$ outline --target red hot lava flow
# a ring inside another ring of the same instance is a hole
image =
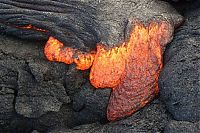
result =
[[[158,23],[152,22],[147,26],[145,26],[139,22],[134,24],[132,32],[130,34],[129,41],[108,50],[103,44],[97,44],[97,50],[94,54],[94,52],[84,54],[74,49],[65,46],[55,38],[51,37],[49,39],[45,46],[44,52],[48,60],[53,61],[63,62],[67,64],[75,63],[77,65],[77,69],[83,70],[91,68],[90,75],[90,81],[92,85],[96,88],[112,88],[112,92],[107,109],[107,116],[108,120],[112,121],[123,117],[128,116],[135,112],[144,106],[152,100],[158,93],[158,78],[160,71],[162,67],[162,55],[166,44],[170,39],[169,25],[167,23],[163,22]],[[74,58],[73,55],[77,55],[78,58]]]

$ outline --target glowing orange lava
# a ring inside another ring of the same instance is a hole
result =
[[[115,89],[116,86],[120,83],[121,77],[125,70],[125,67],[130,57],[137,59],[137,60],[141,58],[141,62],[143,58],[144,59],[148,58],[150,55],[148,54],[155,54],[156,56],[156,60],[158,60],[157,64],[161,64],[162,66],[162,52],[160,43],[160,39],[164,33],[163,29],[167,26],[163,23],[160,24],[160,26],[157,24],[152,22],[148,27],[143,26],[145,25],[139,24],[140,23],[135,24],[134,28],[130,36],[129,42],[121,44],[121,46],[113,48],[109,50],[105,50],[105,48],[101,45],[97,45],[97,51],[94,62],[91,69],[90,76],[90,80],[93,86],[97,88],[104,88],[109,87]],[[145,63],[140,65],[152,65],[155,63],[151,62],[143,62]],[[149,53],[149,52],[153,52],[154,53]]]
[[[113,91],[110,97],[109,103],[107,109],[107,116],[108,120],[112,121],[122,117],[130,115],[138,110],[144,106],[152,100],[158,93],[158,78],[160,71],[162,67],[162,55],[166,44],[170,41],[171,37],[171,33],[169,31],[169,25],[164,22],[157,23],[152,22],[147,26],[142,25],[144,24],[139,23],[135,23],[128,42],[122,43],[119,47],[109,48],[102,44],[97,44],[97,49],[96,53],[91,53],[83,54],[79,51],[76,50],[69,47],[64,47],[64,45],[56,39],[51,36],[45,46],[44,52],[49,61],[54,61],[63,62],[67,64],[76,63],[78,69],[83,70],[87,69],[91,67],[90,76],[90,81],[92,85],[96,88],[112,88]],[[75,54],[79,58],[73,58]]]
[[[104,45],[97,45],[97,51],[93,65],[90,72],[90,81],[93,86],[97,88],[105,88],[110,87],[108,88],[113,88],[118,84],[120,83],[120,78],[122,74],[125,70],[125,67],[127,55],[127,49],[125,46],[125,44],[122,44],[122,46],[113,48],[107,51],[103,46]]]
[[[149,26],[145,27],[145,26],[139,24],[135,26],[131,34],[130,39],[126,46],[127,50],[127,54],[125,70],[122,74],[120,78],[120,83],[115,86],[111,95],[110,98],[107,110],[107,118],[111,121],[130,115],[146,105],[148,103],[153,100],[153,98],[157,95],[159,90],[158,85],[158,79],[160,71],[162,67],[162,56],[166,43],[166,42],[170,40],[170,32],[166,29],[169,29],[167,24],[163,23],[157,24],[152,22]],[[96,81],[102,82],[98,80],[98,76]],[[96,65],[94,63],[92,67]],[[109,78],[111,77],[106,77]]]
[[[64,44],[59,41],[56,39],[52,37],[50,37],[45,46],[44,50],[45,56],[46,56],[48,60],[53,61],[62,62],[68,64],[76,63],[75,64],[77,69],[84,70],[89,69],[93,62],[95,54],[93,52],[85,54],[81,53],[81,52],[76,50],[69,47],[64,47]]]
[[[46,32],[48,31],[40,28],[38,28],[36,27],[31,25],[30,23],[29,25],[25,26],[15,26],[16,28],[27,29],[34,30],[42,32]]]
[[[90,76],[90,81],[92,85],[96,88],[112,88],[112,91],[107,109],[107,118],[111,121],[130,115],[146,105],[148,103],[157,95],[159,90],[158,85],[158,79],[160,71],[162,67],[162,55],[164,51],[166,45],[171,39],[170,26],[165,22],[156,23],[152,21],[147,27],[140,23],[142,22],[134,23],[132,32],[130,34],[129,41],[121,44],[117,45],[118,47],[109,48],[102,44],[97,44],[97,48],[96,52],[84,53],[80,51],[66,46],[55,38],[54,37],[50,37],[46,44],[44,49],[44,53],[48,60],[53,61],[62,62],[68,64],[76,63],[76,69],[85,70],[91,67]],[[21,28],[37,30],[46,32],[47,31],[29,25],[25,27],[19,27]]]
[[[94,60],[95,52],[93,51],[89,53],[83,53],[80,51],[69,47],[65,47],[63,43],[60,42],[60,41],[53,37],[49,37],[49,38],[46,44],[44,49],[44,53],[46,57],[49,61],[53,61],[62,62],[68,64],[76,63],[76,68],[80,70],[85,70],[90,68]],[[29,25],[23,26],[15,26],[14,27],[24,29],[33,30],[41,32],[48,32],[48,30],[43,29],[33,26],[30,23]],[[11,24],[10,26],[12,26],[13,27]]]

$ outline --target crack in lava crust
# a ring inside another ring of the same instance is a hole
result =
[[[160,71],[162,67],[162,55],[164,51],[166,44],[171,40],[171,36],[170,27],[166,22],[162,22],[158,23],[151,21],[148,26],[144,26],[143,24],[138,22],[134,24],[133,29],[130,35],[129,41],[123,43],[117,47],[111,48],[107,48],[102,44],[97,44],[97,52],[87,53],[84,54],[76,50],[69,47],[64,47],[64,45],[56,39],[51,36],[45,46],[44,52],[46,56],[50,61],[54,61],[63,62],[67,64],[76,63],[78,69],[84,70],[91,67],[90,76],[90,81],[92,85],[96,88],[112,88],[113,90],[109,102],[107,109],[107,116],[108,120],[112,121],[123,117],[128,116],[135,112],[144,106],[152,100],[158,93],[158,79]],[[75,54],[79,58],[73,58]]]

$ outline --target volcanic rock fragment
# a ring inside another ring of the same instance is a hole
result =
[[[110,89],[98,90],[94,90],[94,88],[87,84],[83,86],[82,87],[80,91],[80,92],[75,94],[73,100],[73,110],[76,112],[75,117],[79,117],[78,118],[76,122],[78,123],[87,124],[86,121],[90,121],[95,122],[97,121],[104,122],[106,119],[106,108],[108,103],[109,97],[111,91]],[[79,125],[81,124],[77,124],[75,125]],[[102,121],[103,119],[104,121]]]
[[[72,116],[73,114],[73,110],[69,108],[68,104],[71,102],[63,87],[65,74],[63,71],[67,71],[67,66],[64,64],[55,63],[47,61],[43,55],[43,47],[40,45],[44,42],[29,42],[14,38],[1,35],[0,38],[0,100],[1,98],[0,105],[1,110],[0,113],[0,132],[4,133],[7,132],[26,133],[30,133],[32,129],[37,129],[42,132],[56,125],[63,125],[63,123],[68,126],[74,126],[72,120],[77,119]],[[65,109],[63,109],[63,105],[65,105]],[[45,103],[45,106],[41,105]]]

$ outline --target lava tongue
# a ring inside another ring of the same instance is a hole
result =
[[[60,42],[56,39],[51,36],[45,46],[44,52],[46,56],[50,61],[54,61],[63,62],[67,64],[76,63],[78,69],[83,70],[88,69],[91,65],[90,77],[90,81],[93,86],[97,88],[108,88],[108,87],[113,89],[109,102],[107,110],[107,116],[108,120],[112,121],[122,117],[130,115],[138,110],[144,106],[152,100],[158,93],[158,78],[160,71],[162,67],[162,55],[166,45],[171,39],[171,33],[170,26],[165,22],[156,23],[152,21],[148,26],[144,26],[143,24],[138,22],[134,24],[134,28],[132,31],[128,42],[123,43],[117,47],[111,48],[107,50],[104,45],[97,44],[97,53],[87,53],[83,54],[79,51],[75,49],[68,47],[64,47],[64,44]],[[77,58],[73,58],[75,54],[77,54]]]
[[[91,83],[96,87],[100,88],[109,87],[113,89],[109,102],[107,110],[107,116],[108,120],[112,121],[122,117],[130,115],[138,110],[144,106],[152,100],[158,93],[158,78],[160,71],[162,67],[162,56],[166,43],[171,40],[171,34],[169,26],[166,22],[156,23],[152,22],[146,27],[140,23],[136,23],[132,32],[130,36],[129,42],[114,49],[119,51],[114,53],[116,58],[112,58],[112,50],[103,53],[98,55],[98,48],[95,58],[91,71],[90,76]]]

